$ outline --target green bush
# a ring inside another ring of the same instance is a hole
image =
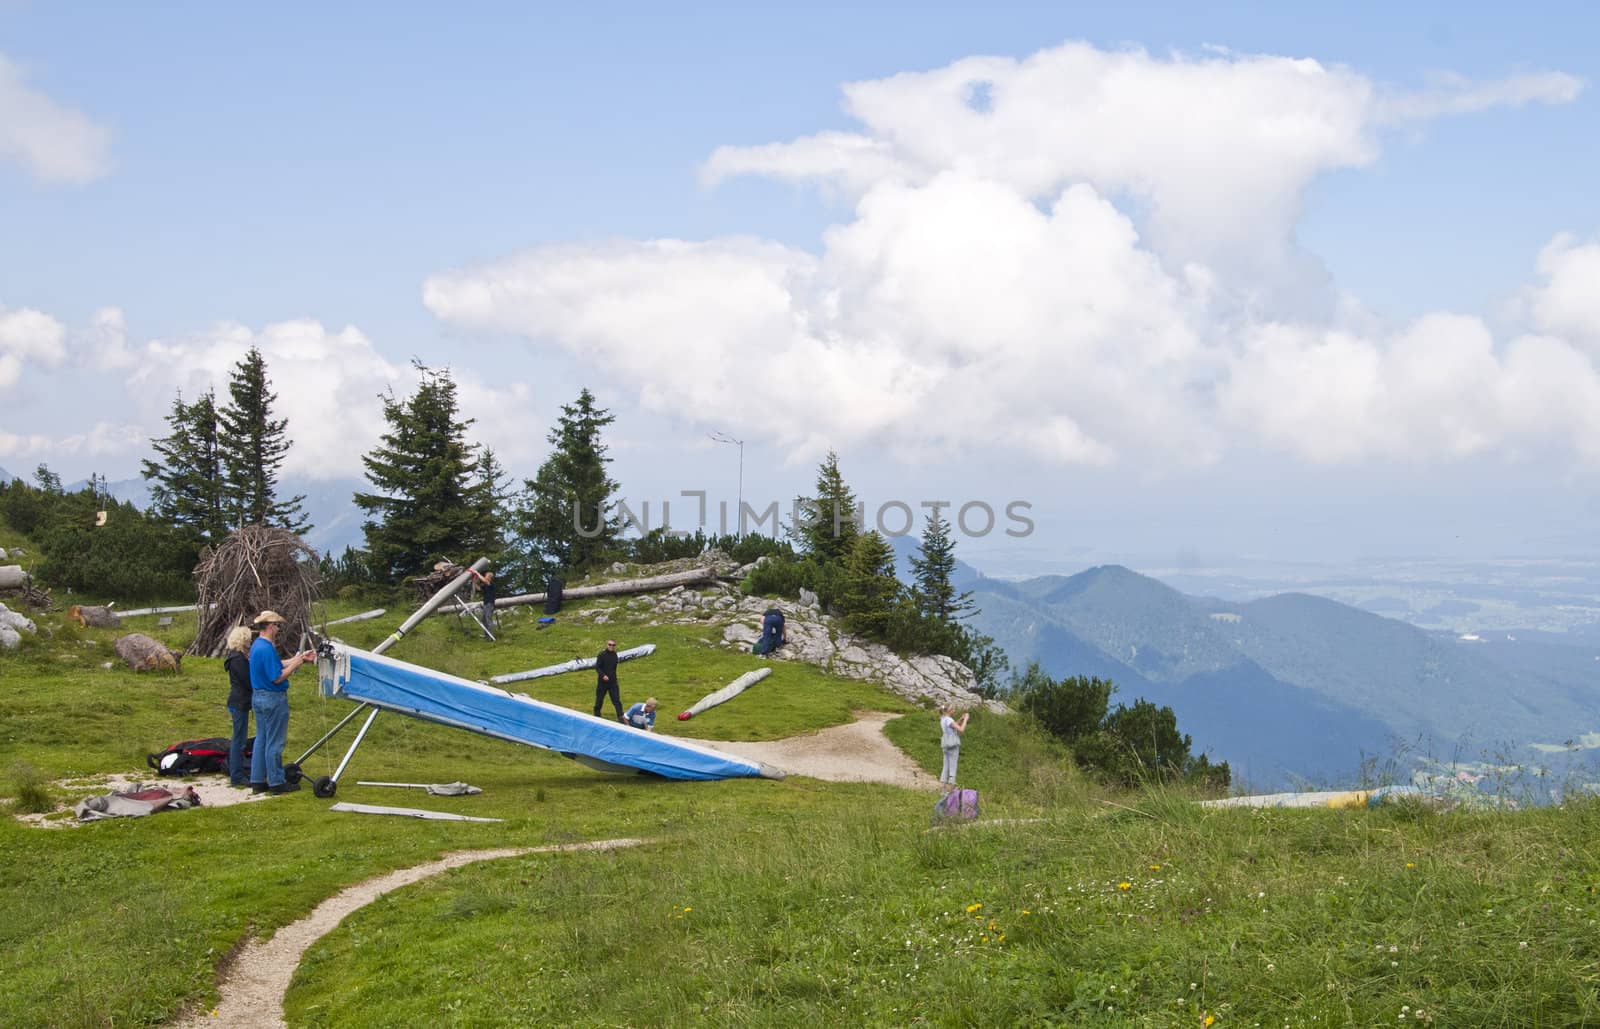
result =
[[[796,600],[801,588],[809,589],[824,596],[824,580],[828,578],[820,566],[808,560],[791,560],[778,557],[772,557],[755,567],[746,577],[741,587],[746,595],[783,597]]]
[[[30,765],[22,762],[12,767],[11,773],[14,794],[16,798],[14,808],[19,813],[41,814],[51,812],[55,807],[54,799],[39,772]]]

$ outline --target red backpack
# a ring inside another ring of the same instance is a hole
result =
[[[180,776],[200,774],[226,773],[231,741],[227,738],[216,737],[183,741],[172,745],[158,754],[147,754],[147,764],[161,776]],[[245,754],[246,758],[250,757],[253,749],[254,737],[246,741]]]

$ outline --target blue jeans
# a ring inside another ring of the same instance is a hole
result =
[[[232,727],[228,760],[228,771],[230,780],[233,785],[243,785],[247,783],[247,773],[251,770],[246,767],[244,752],[247,744],[250,713],[250,706],[240,707],[228,706],[232,722]]]
[[[286,778],[282,763],[282,753],[286,743],[289,712],[289,706],[286,692],[256,689],[252,697],[252,708],[255,714],[257,730],[256,742],[251,761],[251,782],[277,786],[284,784]]]

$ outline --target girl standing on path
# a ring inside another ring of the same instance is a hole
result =
[[[962,736],[967,726],[970,713],[963,713],[958,721],[954,716],[954,704],[947,704],[942,710],[940,724],[942,733],[941,744],[943,755],[943,767],[940,778],[941,783],[955,784]]]

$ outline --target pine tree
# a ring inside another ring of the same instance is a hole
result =
[[[286,435],[287,419],[273,419],[270,414],[277,395],[271,391],[264,361],[258,348],[252,347],[231,373],[229,385],[230,400],[218,413],[219,438],[229,506],[229,519],[234,526],[257,524],[282,527],[301,536],[311,528],[302,509],[303,494],[281,502],[277,496],[278,473],[291,442]]]
[[[416,392],[404,402],[396,399],[392,392],[380,398],[390,430],[382,436],[380,445],[362,458],[376,493],[355,493],[353,502],[374,517],[363,523],[371,570],[378,580],[391,583],[424,572],[437,560],[467,561],[482,555],[483,542],[494,537],[493,497],[482,478],[464,434],[473,421],[459,419],[456,387],[448,371],[434,371],[415,361],[421,380]]]
[[[185,404],[180,392],[174,399],[172,410],[166,417],[171,434],[151,442],[160,461],[142,461],[143,478],[152,483],[150,514],[198,546],[218,544],[228,533],[222,462],[218,433],[218,420],[213,393],[208,391],[192,404]]]
[[[957,593],[953,581],[956,564],[955,545],[950,532],[950,524],[935,510],[928,519],[920,544],[919,553],[911,556],[914,584],[912,596],[920,612],[946,626],[953,625],[973,609],[970,592]]]
[[[895,575],[895,556],[892,548],[886,539],[876,531],[870,531],[858,536],[845,562],[839,602],[847,627],[851,632],[875,638],[884,638],[901,595],[901,586]]]
[[[860,533],[860,526],[857,520],[857,498],[845,482],[838,466],[838,455],[830,450],[818,471],[815,498],[802,499],[802,505],[810,514],[810,520],[796,529],[799,539],[806,552],[825,564],[843,563],[853,551]]]
[[[485,554],[498,554],[505,549],[505,527],[510,519],[509,501],[513,492],[509,484],[505,470],[492,449],[486,444],[479,449],[477,461],[477,480],[484,490],[484,499],[493,515],[485,525],[486,533],[482,538],[473,542],[473,551]]]
[[[517,525],[526,562],[544,575],[580,573],[601,564],[615,547],[621,529],[612,511],[612,498],[619,486],[607,476],[607,449],[601,438],[601,430],[614,421],[614,416],[596,406],[594,396],[584,387],[574,404],[562,406],[562,414],[547,438],[555,449],[532,480],[526,480],[518,501]]]
[[[35,470],[34,479],[37,488],[42,492],[49,495],[59,496],[64,495],[64,491],[61,478],[58,474],[50,470],[45,463],[40,463]]]

